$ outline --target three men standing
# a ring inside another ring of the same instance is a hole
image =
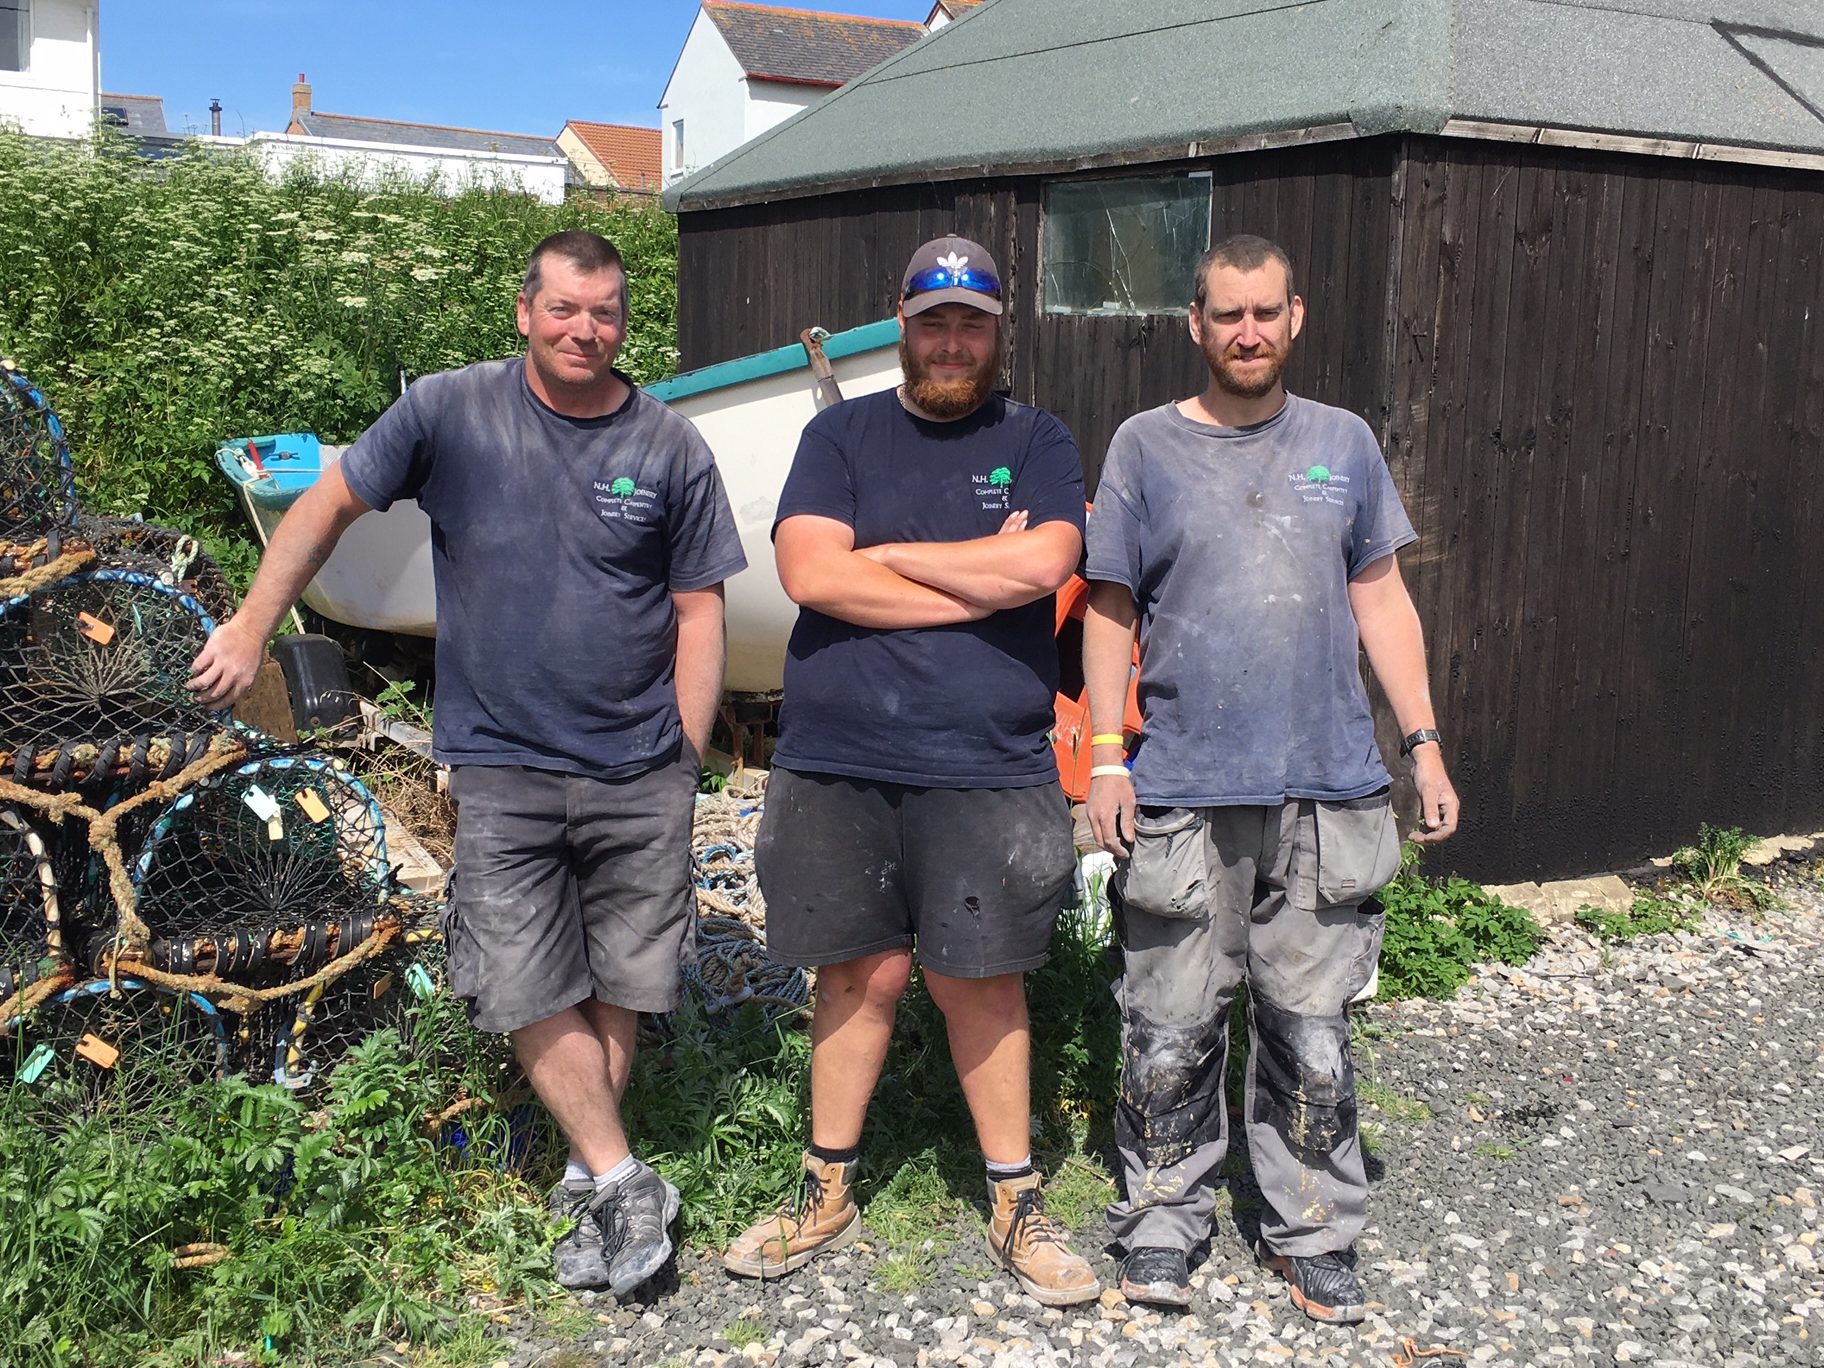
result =
[[[1261,1261],[1288,1280],[1294,1301],[1316,1320],[1360,1321],[1366,1307],[1351,1248],[1366,1219],[1367,1185],[1359,1139],[1346,1007],[1374,973],[1384,920],[1372,897],[1399,869],[1399,843],[1358,660],[1358,638],[1400,724],[1422,805],[1422,840],[1444,840],[1456,827],[1458,804],[1439,754],[1419,623],[1393,553],[1415,537],[1368,426],[1351,413],[1286,394],[1281,377],[1305,314],[1284,251],[1261,238],[1235,237],[1212,248],[1201,261],[1188,326],[1211,372],[1202,394],[1134,416],[1114,436],[1088,527],[1085,674],[1097,742],[1088,812],[1098,843],[1125,861],[1111,886],[1123,948],[1123,1068],[1116,1122],[1126,1196],[1108,1210],[1130,1299],[1188,1305],[1188,1252],[1210,1233],[1214,1185],[1228,1142],[1224,1082],[1231,1003],[1245,978],[1252,1035],[1244,1104],[1254,1172],[1262,1188]],[[1146,728],[1126,768],[1119,735],[1137,624],[1143,649],[1139,693]]]
[[[1023,975],[1042,964],[1074,871],[1070,824],[1049,741],[1058,671],[1051,597],[1078,565],[1085,511],[1077,446],[1057,418],[993,394],[1002,354],[1003,293],[995,262],[979,244],[950,236],[920,247],[905,272],[899,308],[903,386],[829,408],[806,426],[773,529],[781,582],[802,609],[788,648],[780,737],[756,854],[774,958],[819,969],[812,1037],[810,1142],[797,1203],[753,1225],[727,1252],[725,1266],[741,1276],[779,1276],[854,1239],[860,1219],[853,1192],[862,1127],[916,953],[930,995],[945,1017],[951,1051],[986,1163],[991,1206],[988,1252],[1042,1303],[1065,1306],[1097,1297],[1098,1280],[1045,1215],[1030,1152],[1029,1032]]]

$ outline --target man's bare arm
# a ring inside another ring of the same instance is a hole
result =
[[[1132,671],[1133,648],[1138,609],[1130,590],[1121,583],[1101,581],[1091,583],[1083,630],[1083,669],[1088,698],[1091,735],[1123,733],[1127,694]],[[1107,775],[1092,778],[1087,805],[1092,831],[1102,849],[1117,856],[1126,856],[1132,837],[1137,797],[1130,777]],[[1122,761],[1122,747],[1112,743],[1092,748],[1093,765],[1119,765]]]
[[[349,489],[339,465],[332,465],[300,496],[275,529],[248,594],[233,618],[215,629],[194,662],[187,686],[207,708],[222,708],[237,702],[251,687],[268,641],[281,619],[329,557],[343,532],[356,518],[372,509]]]
[[[718,584],[702,589],[671,594],[677,621],[675,681],[678,708],[686,741],[700,760],[705,753],[722,691],[726,660],[726,640],[723,585]]]
[[[1393,710],[1401,735],[1435,727],[1435,715],[1429,691],[1422,628],[1393,554],[1370,563],[1347,587],[1363,650]],[[1460,802],[1449,779],[1438,743],[1425,742],[1412,751],[1414,782],[1421,800],[1421,829],[1413,838],[1421,842],[1441,842],[1456,831]]]
[[[953,595],[969,603],[996,611],[1025,605],[1053,593],[1068,580],[1082,557],[1082,536],[1069,522],[1053,521],[1028,530],[1023,511],[1016,526],[992,536],[959,542],[890,543],[866,548],[860,553],[909,579]]]
[[[781,521],[774,535],[775,557],[782,586],[795,603],[857,626],[894,629],[950,625],[985,618],[990,610],[967,603],[959,597],[902,576],[877,561],[855,551],[853,529],[836,519],[798,514]]]

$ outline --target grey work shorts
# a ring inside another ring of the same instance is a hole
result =
[[[479,1029],[508,1033],[593,998],[634,1011],[668,1012],[680,1001],[680,963],[694,948],[695,906],[688,861],[698,766],[686,747],[681,754],[650,771],[623,779],[604,780],[528,767],[465,765],[452,771],[450,792],[458,805],[453,890],[445,916],[449,983]]]
[[[1056,918],[1071,888],[1075,862],[1067,803],[1057,784],[998,789],[922,788],[832,775],[774,769],[754,855],[767,911],[768,949],[779,962],[802,966],[828,965],[914,944],[924,968],[948,977],[981,978],[1031,970],[1045,963]]]

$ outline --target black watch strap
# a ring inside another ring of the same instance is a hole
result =
[[[1400,754],[1402,758],[1408,757],[1417,746],[1430,742],[1439,744],[1441,749],[1442,738],[1440,732],[1430,727],[1412,732],[1403,739],[1400,746]]]

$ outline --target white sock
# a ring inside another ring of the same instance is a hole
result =
[[[563,1177],[563,1183],[581,1183],[593,1181],[593,1176],[588,1166],[577,1158],[572,1157],[567,1161]]]
[[[1017,1162],[1008,1164],[984,1160],[989,1179],[998,1180],[1031,1172],[1033,1167],[1030,1152],[1029,1155]]]
[[[596,1189],[599,1193],[608,1186],[622,1182],[636,1174],[641,1167],[640,1161],[630,1154],[606,1173],[594,1176],[593,1180]]]

